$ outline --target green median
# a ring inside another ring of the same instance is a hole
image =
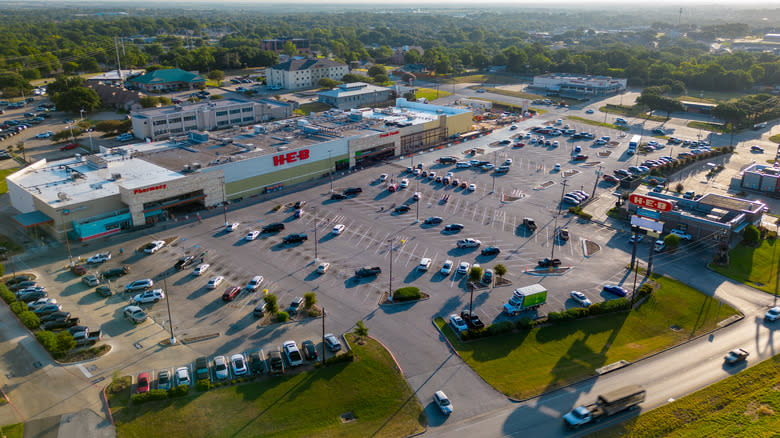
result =
[[[764,437],[776,437],[780,426],[780,355],[774,357],[735,375],[675,401],[611,427],[594,433],[589,436],[602,438],[623,437],[697,437],[720,438],[743,437],[757,438]]]
[[[328,436],[351,437],[390,437],[409,436],[424,430],[425,419],[422,408],[388,352],[376,341],[369,339],[362,345],[356,343],[353,336],[347,335],[356,357],[355,362],[341,363],[281,377],[260,377],[252,382],[213,389],[199,394],[191,387],[189,396],[140,404],[126,404],[110,395],[109,400],[117,426],[118,437],[163,437],[167,438],[188,437],[311,437]],[[353,421],[343,422],[340,415],[349,413],[355,416]],[[130,391],[118,393],[126,400]]]
[[[603,315],[521,330],[465,343],[461,342],[443,318],[437,318],[435,322],[456,349],[465,362],[492,386],[508,396],[523,399],[596,375],[597,368],[623,360],[631,362],[715,329],[717,323],[737,313],[735,309],[675,280],[665,277],[653,276],[652,280],[658,283],[657,290],[635,310]]]
[[[567,116],[567,119],[571,120],[575,120],[588,125],[604,127],[617,130],[625,131],[629,131],[630,128],[621,125],[617,125],[609,123],[600,122],[582,117],[576,116]]]
[[[725,276],[768,293],[778,294],[778,264],[780,264],[780,240],[768,238],[761,240],[761,245],[757,247],[740,243],[729,251],[729,266],[710,265],[711,269]]]

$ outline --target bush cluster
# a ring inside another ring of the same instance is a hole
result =
[[[472,340],[511,332],[515,326],[511,321],[503,321],[478,329],[471,328],[460,333],[463,340]]]
[[[592,219],[592,215],[587,213],[583,211],[582,207],[578,206],[574,207],[569,207],[568,212],[576,215],[586,220],[590,220]]]
[[[133,403],[144,403],[150,401],[162,400],[167,399],[169,395],[168,391],[160,389],[152,389],[145,393],[137,394],[133,394],[131,397]]]
[[[179,386],[172,388],[168,391],[168,397],[180,397],[188,394],[189,389],[189,385],[179,385]]]
[[[642,298],[646,296],[651,294],[654,290],[653,286],[649,284],[645,283],[639,288],[638,293],[639,297]]]
[[[15,301],[10,304],[10,308],[13,313],[17,315],[18,315],[29,310],[28,309],[27,303],[26,303],[22,301]]]
[[[421,298],[421,294],[419,288],[410,286],[398,289],[393,293],[393,301],[400,302],[406,301],[417,300]]]
[[[276,321],[279,322],[284,322],[288,321],[290,317],[288,313],[284,311],[281,311],[276,313]]]
[[[33,330],[38,328],[41,324],[38,315],[31,311],[25,311],[21,313],[20,312],[19,317],[20,321],[29,329]]]
[[[325,366],[341,363],[350,362],[354,361],[355,359],[354,353],[352,351],[348,351],[348,352],[334,356],[330,358],[325,360]],[[314,366],[318,368],[322,366],[322,361],[317,361]]]
[[[16,297],[13,292],[10,291],[5,284],[0,284],[0,298],[1,298],[8,304],[10,304],[16,301]]]
[[[209,379],[201,379],[196,382],[196,390],[200,392],[206,391],[208,390],[212,387],[211,383]]]

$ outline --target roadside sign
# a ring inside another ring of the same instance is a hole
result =
[[[637,209],[637,215],[657,220],[660,220],[660,211],[651,210],[640,207],[638,208]]]
[[[629,198],[629,202],[637,206],[665,212],[671,211],[673,206],[671,202],[657,198],[635,194],[631,194]]]

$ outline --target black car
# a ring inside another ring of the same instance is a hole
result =
[[[36,291],[32,291],[23,293],[18,295],[17,298],[20,301],[29,302],[48,297],[48,293],[45,291],[38,290]]]
[[[444,227],[444,231],[453,232],[460,231],[464,229],[464,225],[462,224],[449,224]]]
[[[263,227],[261,231],[265,233],[277,232],[285,229],[285,225],[282,223],[277,223],[279,222],[275,223],[272,223],[267,225]]]
[[[19,283],[33,280],[32,276],[26,275],[19,275],[15,277],[7,280],[6,283],[7,286],[10,287]]]
[[[355,195],[362,193],[362,188],[358,187],[351,187],[344,190],[344,195],[350,196]]]
[[[15,284],[11,286],[8,286],[10,290],[15,292],[16,291],[27,288],[37,286],[37,282],[30,280],[26,281],[22,281]]]
[[[121,267],[113,268],[102,272],[101,274],[103,278],[107,278],[120,277],[130,272],[129,266],[123,266]]]
[[[433,216],[435,217],[430,217],[424,220],[424,223],[427,224],[439,224],[443,222],[443,220],[441,217]]]
[[[381,267],[374,267],[366,266],[355,271],[355,275],[358,277],[366,277],[375,276],[381,273]]]
[[[306,201],[296,201],[293,206],[294,209],[301,209],[306,203]]]
[[[557,258],[553,259],[546,258],[538,261],[538,266],[541,267],[556,267],[561,265],[561,260]]]
[[[481,255],[486,256],[497,255],[500,253],[500,249],[494,246],[490,246],[485,248],[481,250]]]
[[[341,200],[349,198],[347,197],[349,196],[339,193],[333,193],[330,198],[332,200]]]
[[[195,256],[190,255],[181,258],[175,263],[174,268],[177,270],[181,270],[185,267],[190,265],[190,264],[194,263],[195,260]]]
[[[317,350],[314,344],[311,340],[305,340],[302,344],[302,348],[304,357],[308,360],[316,360],[318,356]]]
[[[296,316],[300,308],[303,306],[304,300],[302,297],[295,297],[288,308],[287,307],[286,312],[291,316]]]
[[[285,244],[302,242],[308,239],[308,237],[306,233],[295,233],[284,237],[282,242]]]
[[[61,319],[62,320],[68,319],[72,316],[69,312],[61,311],[57,311],[59,312],[54,312],[47,315],[41,317],[40,320],[42,323]]]
[[[477,315],[472,313],[470,314],[468,310],[463,310],[461,313],[461,318],[465,321],[469,328],[476,329],[480,329],[485,327],[485,324],[481,321]]]
[[[264,363],[261,359],[259,352],[253,352],[248,354],[248,363],[249,371],[253,374],[261,374],[265,369]]]
[[[46,322],[41,326],[45,330],[60,329],[69,328],[78,325],[79,321],[79,318],[69,318],[67,319],[61,319],[51,320]]]
[[[401,205],[397,207],[396,207],[394,211],[397,213],[405,213],[410,211],[410,207],[407,205]]]

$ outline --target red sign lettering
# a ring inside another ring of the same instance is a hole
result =
[[[307,160],[310,156],[310,151],[307,149],[302,149],[297,151],[279,155],[273,157],[273,162],[274,166],[277,166],[298,161]]]
[[[137,194],[144,193],[157,190],[166,189],[168,185],[164,184],[160,184],[162,185],[153,186],[145,188],[139,189],[134,189],[134,194]]]
[[[673,206],[671,202],[664,200],[659,199],[636,194],[632,194],[629,198],[629,202],[635,205],[646,208],[666,212],[671,211]]]
[[[398,130],[395,131],[383,133],[380,134],[379,137],[382,138],[390,136],[399,134],[400,131]]]

